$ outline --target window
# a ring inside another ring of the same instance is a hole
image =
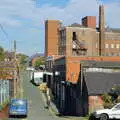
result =
[[[105,44],[105,48],[109,48],[109,44]]]
[[[116,44],[116,48],[119,49],[120,47],[120,45],[118,44]]]
[[[96,44],[96,48],[98,48],[97,42]]]
[[[120,104],[119,104],[114,107],[114,108],[119,110],[120,108]]]
[[[73,40],[76,40],[77,39],[76,32],[73,32]]]
[[[111,48],[114,48],[114,44],[111,44]]]

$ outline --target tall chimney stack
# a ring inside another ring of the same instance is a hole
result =
[[[99,56],[103,56],[104,54],[104,45],[105,47],[104,43],[105,45],[105,39],[104,41],[105,37],[105,29],[104,16],[104,7],[105,6],[101,5],[99,7]]]

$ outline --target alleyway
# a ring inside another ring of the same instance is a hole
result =
[[[25,97],[28,101],[29,103],[29,107],[28,118],[26,119],[31,120],[60,120],[63,118],[59,118],[54,115],[48,110],[44,108],[44,103],[41,92],[40,91],[36,86],[32,85],[32,83],[30,81],[29,74],[28,74],[26,72],[22,73],[22,77],[21,75],[23,82],[22,81],[23,86],[23,93],[24,99]]]

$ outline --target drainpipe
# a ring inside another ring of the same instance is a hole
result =
[[[81,70],[81,98],[82,96],[82,90],[83,84],[82,86],[83,82],[83,66],[81,62],[81,68],[80,66]]]

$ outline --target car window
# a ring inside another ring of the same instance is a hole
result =
[[[115,106],[114,109],[119,109],[120,111],[120,104],[119,104]]]
[[[20,100],[18,101],[16,101],[12,102],[13,107],[14,106],[21,105],[25,105],[25,102]]]

